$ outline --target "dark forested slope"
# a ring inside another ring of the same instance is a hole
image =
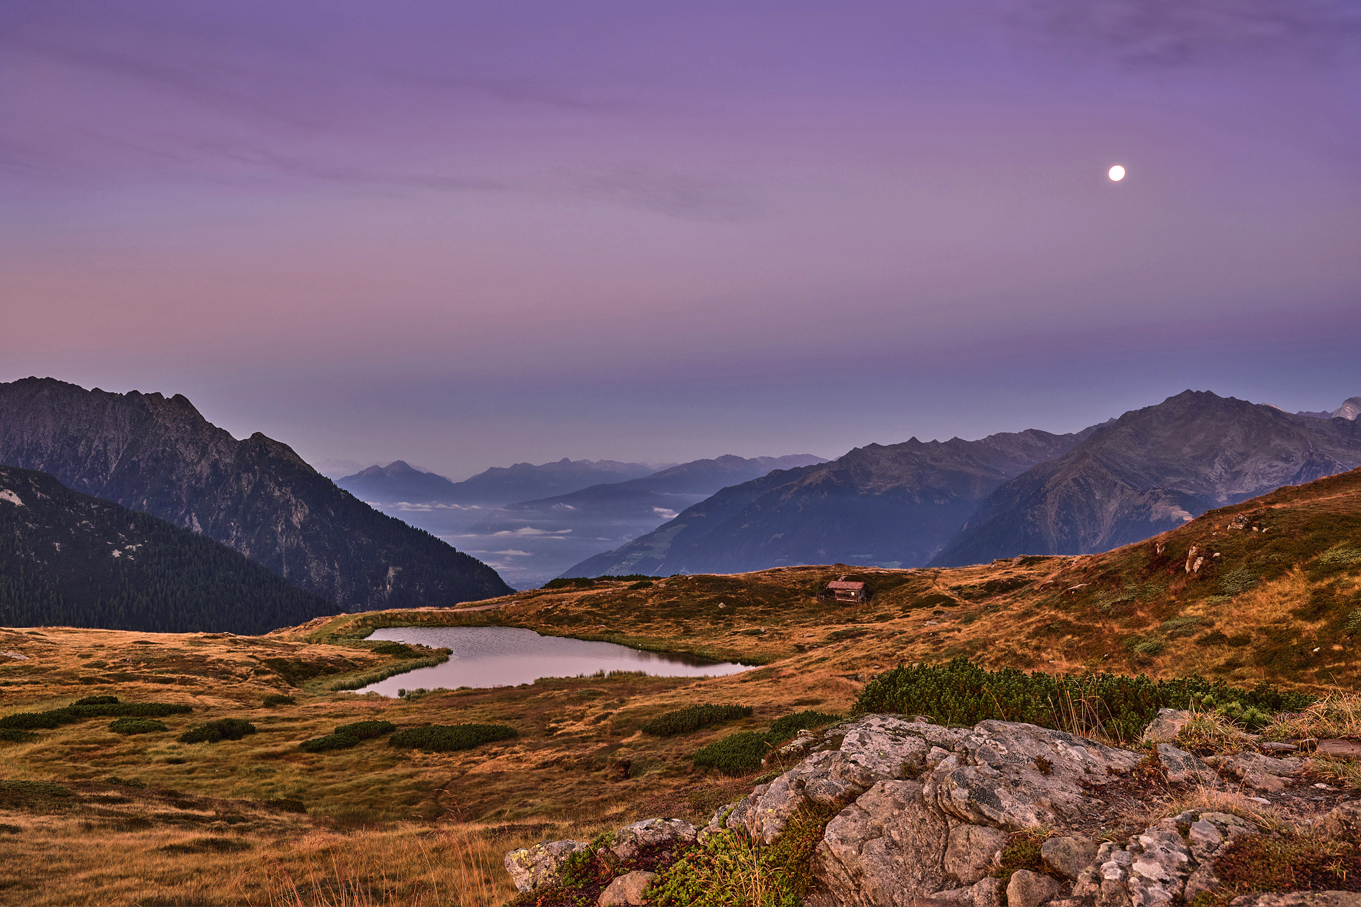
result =
[[[69,490],[45,473],[0,466],[0,624],[11,626],[57,625],[166,632],[221,631],[252,635],[336,612],[334,604],[299,588],[221,544],[151,516]]]
[[[372,509],[315,471],[289,447],[258,433],[241,442],[203,418],[184,396],[93,391],[52,379],[31,378],[0,385],[0,463],[50,473],[69,488],[151,514],[223,543],[290,581],[347,609],[443,605],[506,594],[511,590],[491,568],[430,535]]]

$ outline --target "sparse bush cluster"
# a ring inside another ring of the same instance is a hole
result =
[[[393,723],[382,720],[368,720],[340,726],[331,734],[303,741],[299,746],[302,750],[313,753],[352,748],[367,740],[383,736],[394,732],[397,728]]]
[[[944,665],[922,664],[895,668],[867,683],[854,706],[855,713],[884,712],[929,716],[938,723],[950,726],[970,726],[987,719],[1018,721],[1084,734],[1099,733],[1118,741],[1135,741],[1160,708],[1187,708],[1195,704],[1195,697],[1211,697],[1215,703],[1233,703],[1268,714],[1305,708],[1314,699],[1306,693],[1280,691],[1263,683],[1249,691],[1196,677],[1153,681],[1144,675],[1135,676],[1104,674],[1085,676],[1027,673],[1013,668],[988,671],[962,656]]]
[[[717,740],[696,752],[692,758],[697,768],[714,770],[727,775],[738,776],[748,774],[760,768],[766,755],[772,750],[791,739],[801,730],[822,726],[838,720],[840,716],[812,711],[805,711],[782,717],[774,722],[769,730],[763,734],[755,732],[739,732]]]
[[[418,656],[416,650],[409,645],[398,641],[380,641],[372,647],[373,651],[378,654],[404,658],[414,657]]]
[[[295,704],[295,700],[292,696],[284,694],[273,693],[264,695],[262,702],[263,707],[270,708],[286,705],[291,705]]]
[[[11,730],[21,731],[48,730],[85,720],[102,717],[117,718],[156,718],[191,712],[192,708],[187,705],[168,703],[142,702],[121,702],[115,696],[94,696],[81,699],[66,707],[42,712],[22,712],[0,717],[0,731]]]
[[[622,582],[634,583],[636,588],[646,588],[658,577],[642,574],[630,574],[628,575],[603,575],[595,578],[583,577],[561,577],[553,579],[544,584],[541,588],[547,590],[570,589],[593,589],[603,583]],[[637,586],[641,583],[646,583],[648,586]]]
[[[775,721],[765,735],[768,742],[774,747],[791,740],[802,730],[824,726],[840,720],[842,716],[810,710],[781,717]]]
[[[470,749],[486,743],[514,739],[519,733],[513,728],[501,725],[467,723],[455,725],[427,725],[396,732],[389,739],[390,745],[396,747],[413,748],[428,752],[446,752]]]
[[[159,720],[133,717],[115,719],[109,726],[110,731],[123,735],[133,735],[160,732],[164,732],[168,730],[167,726]]]
[[[795,814],[778,840],[772,845],[764,845],[739,832],[725,829],[708,836],[659,873],[647,890],[648,902],[664,906],[724,907],[731,904],[768,905],[772,907],[794,907],[804,902],[813,881],[812,856],[835,809],[823,809]]]
[[[697,751],[692,758],[696,768],[714,770],[727,775],[738,776],[750,773],[760,767],[765,756],[770,748],[763,734],[748,731],[732,734],[711,743]]]
[[[237,740],[257,732],[252,723],[243,719],[226,718],[195,726],[181,735],[178,739],[183,743],[215,743],[225,740]]]
[[[703,704],[663,713],[642,725],[640,730],[649,735],[666,737],[692,733],[704,728],[752,716],[753,710],[751,706]]]

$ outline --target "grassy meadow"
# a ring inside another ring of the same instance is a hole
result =
[[[511,848],[547,838],[584,837],[645,817],[678,816],[699,823],[779,765],[765,765],[737,777],[695,767],[694,753],[738,731],[764,735],[777,719],[806,710],[846,715],[868,681],[898,665],[968,656],[978,665],[1054,673],[1199,674],[1246,688],[1261,682],[1317,693],[1355,690],[1361,619],[1361,475],[1347,474],[1211,513],[1171,533],[1102,555],[1018,558],[983,566],[942,570],[885,570],[841,565],[782,568],[742,575],[590,582],[522,593],[472,607],[340,615],[258,637],[39,628],[0,628],[0,902],[17,904],[132,903],[236,904],[497,903],[514,896],[500,859]],[[394,700],[348,689],[443,658],[440,652],[362,641],[375,626],[503,625],[753,664],[753,670],[721,678],[654,678],[632,673],[554,679],[508,688],[427,692]],[[484,723],[513,729],[515,737],[447,753],[395,747],[382,735],[311,753],[300,744],[359,721],[410,727]],[[12,727],[17,713],[48,712],[96,696],[186,706],[191,712],[157,716],[166,729],[119,734],[106,716],[74,719],[51,727]],[[711,711],[728,719],[684,733],[647,733],[667,713],[699,704],[750,708]],[[255,730],[238,738],[192,744],[179,740],[189,729],[224,719],[248,722]],[[863,605],[836,604],[821,593],[827,582],[842,577],[865,580],[872,595]]]

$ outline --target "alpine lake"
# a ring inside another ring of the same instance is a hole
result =
[[[367,638],[374,641],[393,641],[451,650],[449,661],[398,675],[368,686],[357,692],[396,697],[405,689],[429,689],[488,688],[532,683],[539,678],[587,676],[618,671],[642,672],[654,676],[688,677],[723,676],[748,670],[750,666],[729,662],[709,662],[685,655],[653,653],[606,642],[541,635],[529,629],[501,627],[394,627],[377,629]]]

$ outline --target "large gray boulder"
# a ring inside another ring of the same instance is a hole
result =
[[[907,904],[944,887],[947,876],[943,865],[949,828],[946,819],[928,805],[922,795],[924,786],[914,781],[881,781],[829,822],[815,853],[818,888],[808,903],[812,905],[845,905],[851,907]]]

